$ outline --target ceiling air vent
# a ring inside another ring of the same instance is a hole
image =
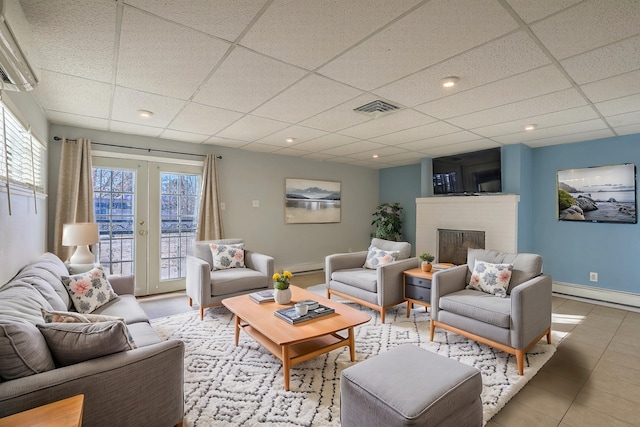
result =
[[[355,112],[378,116],[389,112],[394,111],[399,109],[399,107],[382,100],[376,100],[371,102],[354,109]]]

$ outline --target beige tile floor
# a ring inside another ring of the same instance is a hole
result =
[[[553,330],[559,341],[557,352],[529,383],[488,423],[486,427],[544,427],[548,426],[571,427],[595,427],[640,426],[640,312],[553,296]],[[188,304],[188,299],[184,293],[141,298],[142,306],[150,317],[160,317],[191,310]],[[296,276],[293,283],[304,288],[324,282],[324,272]]]

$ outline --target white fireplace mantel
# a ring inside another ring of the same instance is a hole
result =
[[[505,194],[503,195],[454,196],[429,197],[416,199],[416,254],[428,252],[437,256],[438,238],[438,229],[476,230],[485,232],[485,248],[489,249],[515,253],[517,249],[518,209],[519,195]]]

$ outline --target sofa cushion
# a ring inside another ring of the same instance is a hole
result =
[[[102,266],[97,266],[88,272],[62,279],[71,297],[71,299],[76,310],[81,313],[90,313],[117,297],[106,277]]]
[[[411,254],[411,244],[407,242],[398,242],[377,238],[372,238],[371,245],[386,251],[397,251],[398,253],[397,260],[401,260],[409,258]]]
[[[377,292],[377,274],[376,270],[361,268],[355,268],[353,269],[347,269],[334,271],[331,276],[332,281],[339,282],[371,292]]]
[[[57,366],[66,366],[115,353],[133,349],[128,336],[126,325],[121,320],[95,323],[51,323],[36,325],[45,339]]]
[[[6,315],[23,319],[28,321],[33,324],[42,323],[41,309],[53,310],[53,308],[46,298],[31,285],[23,281],[23,279],[16,279],[0,287],[0,315]]]
[[[35,325],[21,319],[8,316],[0,316],[0,380],[7,381],[55,369],[55,365],[51,354],[44,338]]]
[[[111,316],[95,314],[83,314],[75,312],[57,311],[48,311],[43,309],[42,312],[43,320],[47,323],[91,323],[120,320],[120,321],[124,321],[124,319],[120,317]]]
[[[40,285],[45,285],[46,287],[42,289],[38,289],[49,301],[51,305],[57,309],[65,310],[71,308],[71,302],[70,297],[62,281],[62,277],[67,277],[69,274],[65,265],[57,256],[51,253],[44,253],[33,262],[27,265],[16,275],[14,279],[25,279],[27,282],[32,283],[32,279],[26,279],[36,277],[44,280],[44,282],[40,281]],[[50,290],[46,288],[52,288],[60,299],[61,303],[53,300],[50,295]]]
[[[439,297],[439,309],[454,313],[467,318],[471,318],[482,322],[504,328],[510,328],[510,324],[511,302],[510,298],[496,298],[490,294],[475,290],[466,289]]]
[[[476,259],[495,264],[513,264],[512,274],[507,292],[508,295],[513,288],[541,274],[543,261],[541,256],[537,254],[525,253],[520,253],[516,254],[482,249],[468,249],[467,262],[468,268],[466,282],[468,284],[470,280],[472,271]]]
[[[259,281],[257,279],[262,278],[263,287],[266,288],[271,278],[266,276],[258,271],[246,268],[233,268],[235,269],[217,270],[210,275],[211,281],[211,296],[217,296],[257,289],[261,289],[258,286]]]
[[[127,325],[140,322],[148,322],[148,317],[136,299],[134,295],[126,294],[128,295],[121,295],[95,310],[92,314],[112,316],[122,318]]]
[[[245,268],[244,257],[244,244],[224,244],[210,243],[210,247],[212,254],[214,270],[222,270],[232,268]]]
[[[126,326],[130,335],[138,348],[139,348],[159,343],[162,341],[158,336],[153,328],[149,323],[145,322],[139,322],[132,324]]]
[[[509,284],[511,278],[513,265],[511,264],[493,264],[476,259],[474,269],[469,283],[466,288],[477,290],[501,297],[506,297]]]
[[[369,269],[375,269],[379,266],[395,261],[398,257],[399,253],[398,251],[387,251],[376,247],[372,245],[368,248],[368,252],[363,267]]]

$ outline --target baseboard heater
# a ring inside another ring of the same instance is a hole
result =
[[[581,285],[554,281],[552,287],[552,291],[557,294],[586,299],[596,302],[605,303],[609,303],[639,309],[640,307],[640,294]]]

